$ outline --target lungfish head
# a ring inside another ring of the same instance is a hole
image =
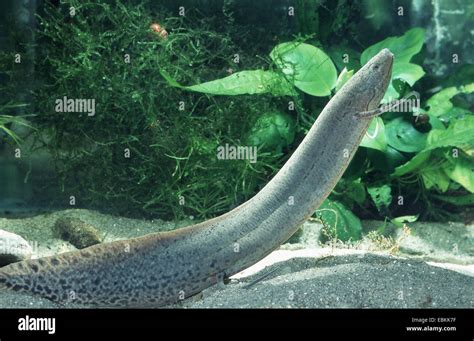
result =
[[[383,49],[367,63],[362,67],[354,77],[359,76],[352,85],[357,89],[359,93],[363,94],[372,92],[372,95],[367,105],[367,110],[373,110],[378,106],[384,95],[390,83],[391,79],[394,56],[388,49]]]

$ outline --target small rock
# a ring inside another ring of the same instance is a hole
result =
[[[93,226],[88,224],[77,218],[62,217],[57,219],[52,230],[55,237],[62,239],[70,243],[76,247],[76,248],[81,249],[97,244],[101,243],[101,239],[100,235],[97,230]]]
[[[33,252],[32,248],[26,240],[20,236],[16,234],[2,230],[0,230],[0,266],[4,266],[12,263],[24,260],[31,258]]]

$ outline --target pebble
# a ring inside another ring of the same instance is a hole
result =
[[[76,248],[81,249],[97,244],[101,243],[101,237],[99,233],[95,227],[82,221],[81,219],[73,217],[59,217],[56,221],[53,227],[53,233],[56,237],[66,241],[70,243],[76,247]]]
[[[33,252],[33,250],[29,243],[23,238],[16,234],[2,230],[0,230],[0,266],[4,266],[12,263],[24,260],[30,259]]]

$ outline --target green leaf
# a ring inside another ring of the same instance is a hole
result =
[[[420,215],[406,215],[408,216],[403,216],[397,217],[391,220],[391,221],[395,226],[400,227],[404,227],[402,226],[406,223],[416,222],[419,216]]]
[[[391,189],[392,188],[388,185],[385,184],[381,186],[372,186],[367,188],[367,190],[369,194],[377,208],[379,212],[384,208],[388,208],[392,200]]]
[[[431,196],[441,201],[446,202],[453,205],[460,206],[467,206],[474,205],[474,194],[467,194],[469,195],[455,196],[434,195]]]
[[[353,181],[349,183],[345,192],[345,194],[348,198],[353,200],[360,205],[363,204],[366,198],[366,192],[364,184],[361,183],[359,178],[357,181]]]
[[[295,95],[294,89],[282,75],[274,72],[261,70],[241,71],[224,78],[190,86],[182,86],[176,81],[164,70],[160,70],[161,75],[166,79],[171,86],[181,88],[185,90],[217,95],[230,95],[259,94],[270,93],[276,96]]]
[[[330,194],[339,198],[350,207],[352,206],[354,202],[358,203],[360,205],[364,203],[366,199],[366,192],[365,187],[360,178],[352,181],[349,181],[343,178],[337,183],[335,190]]]
[[[337,71],[331,59],[321,50],[314,46],[304,43],[288,42],[277,45],[270,53],[271,58],[279,68],[290,80],[298,88],[304,92],[314,96],[327,96],[331,94],[331,90],[336,86],[337,76]]]
[[[410,63],[397,62],[393,64],[392,76],[392,80],[397,79],[401,80],[407,83],[412,86],[420,79],[425,75],[425,73],[422,67],[418,65]]]
[[[400,37],[390,37],[371,46],[364,51],[361,56],[361,65],[366,64],[372,57],[385,48],[387,48],[394,54],[396,63],[409,63],[412,57],[421,51],[424,40],[424,29],[420,28],[413,28]]]
[[[246,139],[246,144],[259,147],[259,149],[273,151],[280,153],[282,149],[293,142],[295,135],[295,124],[292,117],[285,113],[276,111],[263,114],[258,119]]]
[[[445,112],[443,114],[436,116],[433,114],[429,114],[430,118],[430,124],[432,124],[432,118],[435,118],[439,120],[437,121],[444,122],[450,122],[450,121],[462,118],[467,115],[472,115],[472,113],[467,109],[453,106]]]
[[[426,141],[425,149],[413,157],[411,160],[395,169],[394,176],[400,176],[420,170],[430,157],[432,151],[436,149],[448,147],[457,147],[467,154],[472,156],[474,152],[474,116],[470,115],[467,115],[461,119],[452,121],[446,130],[434,129],[429,132]],[[428,174],[427,179],[433,179],[437,174]],[[445,177],[438,174],[439,177],[445,179]],[[445,188],[445,183],[440,187]]]
[[[347,241],[352,240],[352,241],[359,240],[361,237],[362,226],[359,218],[356,216],[341,203],[337,201],[333,201],[327,198],[321,205],[316,214],[328,228],[326,232],[330,236],[322,236],[323,241],[327,241],[328,237],[331,238],[343,241]]]
[[[385,126],[381,117],[377,117],[372,120],[367,132],[364,136],[360,145],[360,146],[368,148],[375,149],[380,151],[385,152],[387,148],[387,143],[385,130]]]
[[[386,174],[392,173],[396,167],[406,162],[407,160],[405,156],[391,146],[387,146],[387,150],[383,152],[376,150],[372,149],[368,151],[368,156],[374,169],[382,172]]]
[[[348,71],[345,67],[340,74],[337,80],[336,87],[336,92],[340,90],[345,83],[353,76],[354,72],[354,70],[352,70]]]
[[[474,116],[467,115],[462,119],[452,121],[446,130],[432,129],[428,135],[425,149],[403,165],[395,169],[394,176],[400,176],[409,173],[417,172],[422,178],[427,189],[434,188],[441,192],[446,192],[450,187],[451,179],[471,192],[474,192],[474,160],[468,156],[474,154]],[[461,152],[454,154],[452,148],[454,147],[461,149],[465,154]]]
[[[426,162],[429,158],[431,154],[431,150],[426,150],[417,154],[410,160],[404,164],[395,168],[395,170],[393,174],[393,176],[399,177],[406,174],[415,172],[417,170],[421,168]]]
[[[449,189],[450,179],[443,170],[442,168],[432,168],[430,169],[423,169],[420,174],[424,182],[425,187],[428,189],[435,188],[441,192],[445,192]]]
[[[363,52],[361,56],[361,64],[364,65],[374,56],[386,47],[394,54],[394,62],[392,70],[392,78],[382,102],[385,103],[389,102],[400,97],[400,93],[396,90],[392,82],[395,80],[399,80],[407,83],[411,86],[425,74],[421,66],[410,63],[411,58],[418,53],[419,53],[422,47],[424,39],[424,30],[420,28],[415,28],[406,32],[403,36],[397,37],[390,37],[371,46],[365,50]]]
[[[417,154],[409,161],[403,165],[396,168],[394,173],[391,175],[398,177],[408,173],[417,173],[422,179],[426,188],[429,189],[434,188],[441,192],[445,192],[449,189],[450,183],[450,179],[442,167],[446,162],[445,157],[447,150],[441,148],[434,150],[425,150]]]
[[[22,140],[21,139],[17,134],[5,126],[4,126],[0,124],[0,130],[3,130],[10,138],[14,140],[16,144],[20,145]]]
[[[400,97],[400,91],[395,88],[393,81],[396,80],[404,82],[411,86],[425,75],[425,73],[422,67],[418,65],[410,63],[404,63],[394,62],[391,81],[386,92],[382,101],[382,103],[388,103]]]
[[[447,129],[443,130],[434,129],[430,131],[427,137],[426,145],[428,149],[432,149],[442,147],[458,147],[471,156],[474,154],[474,115],[465,115],[462,119],[452,120]]]
[[[456,158],[449,154],[448,154],[447,158],[449,162],[447,162],[443,165],[443,169],[447,176],[454,181],[460,184],[471,193],[474,193],[474,160],[468,157],[463,154],[459,154]]]
[[[330,57],[335,64],[338,70],[343,70],[345,67],[349,70],[356,70],[360,69],[360,52],[357,51],[346,46],[339,46],[335,45],[328,48],[327,52]]]
[[[427,134],[421,133],[417,129],[413,127],[412,123],[407,121],[402,117],[398,117],[391,121],[386,124],[386,128],[387,144],[400,151],[405,152],[418,152],[424,149],[426,144]]]
[[[162,77],[167,81],[170,86],[175,87],[182,88],[186,88],[186,87],[179,84],[176,80],[171,77],[168,72],[162,69],[159,70],[159,71]]]
[[[446,130],[446,127],[443,122],[440,118],[432,115],[427,114],[429,117],[429,123],[431,126],[431,131],[438,130],[442,131]],[[421,109],[417,112],[421,114],[426,114],[426,112],[423,112]]]
[[[392,167],[390,171],[391,173],[394,169],[394,168],[406,162],[407,158],[397,150],[390,146],[388,146],[386,152],[385,152],[387,164]]]
[[[466,94],[474,92],[474,83],[470,83],[463,86],[455,87],[449,87],[442,90],[437,93],[427,100],[427,106],[429,106],[428,113],[435,116],[440,116],[446,113],[453,108],[453,104],[451,100],[453,97],[461,93],[465,93]]]
[[[12,123],[34,129],[36,129],[28,123],[23,117],[32,116],[33,115],[22,116],[22,117],[18,116],[6,115],[0,115],[0,131],[2,131],[13,140],[16,144],[20,145],[23,140],[13,131],[5,125]],[[11,104],[10,103],[0,106],[0,111],[3,111],[5,109],[9,109],[23,107],[28,106],[28,104]]]
[[[387,89],[381,102],[383,104],[392,102],[394,99],[398,99],[400,97],[400,93],[396,90],[392,82],[392,80],[389,84]],[[393,72],[392,75],[393,77]]]

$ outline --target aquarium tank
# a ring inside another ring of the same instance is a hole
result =
[[[474,4],[468,0],[352,0],[83,0],[6,0],[0,3],[0,308],[156,308],[474,308]]]

